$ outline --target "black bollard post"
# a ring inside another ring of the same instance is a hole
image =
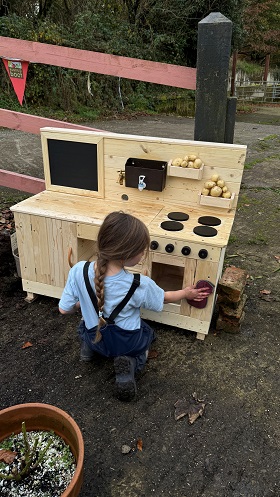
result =
[[[210,13],[207,17],[198,23],[197,66],[196,101],[194,139],[200,141],[217,142],[224,143],[230,136],[233,141],[233,132],[235,119],[227,119],[227,96],[229,64],[231,48],[232,22],[220,13]],[[227,124],[233,128],[226,130]]]

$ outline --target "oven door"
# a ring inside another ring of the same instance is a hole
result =
[[[184,287],[195,285],[200,280],[207,280],[212,282],[216,287],[222,271],[224,255],[224,249],[216,248],[210,251],[209,258],[203,260],[198,257],[185,257],[168,254],[154,252],[150,253],[148,263],[146,261],[144,274],[148,274],[158,285],[166,291],[183,289]],[[154,313],[151,311],[142,310],[142,317],[148,319],[199,332],[207,333],[210,325],[215,301],[215,290],[208,298],[206,307],[201,310],[188,304],[187,300],[183,299],[171,304],[165,304],[162,313]]]

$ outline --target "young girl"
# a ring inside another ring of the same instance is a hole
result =
[[[120,400],[131,400],[136,394],[135,372],[142,370],[146,362],[150,345],[154,338],[154,333],[151,327],[140,318],[140,307],[158,312],[163,309],[163,304],[175,302],[184,298],[200,301],[209,295],[209,288],[201,288],[187,287],[181,290],[164,292],[150,277],[142,275],[134,275],[126,271],[124,267],[132,267],[139,263],[149,247],[150,239],[148,230],[143,222],[131,215],[121,212],[111,212],[105,219],[99,230],[97,245],[97,257],[95,262],[80,261],[70,269],[67,282],[59,304],[59,309],[62,314],[72,313],[81,308],[82,318],[78,331],[81,342],[81,360],[88,361],[92,359],[95,352],[107,357],[113,357],[116,376],[116,385],[117,395]]]

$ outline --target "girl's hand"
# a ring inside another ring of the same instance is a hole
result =
[[[193,286],[189,286],[191,287],[186,287],[184,290],[186,295],[185,298],[191,300],[197,301],[201,301],[209,296],[211,292],[210,292],[208,287],[200,288],[197,289]]]

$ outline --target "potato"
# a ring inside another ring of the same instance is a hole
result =
[[[222,188],[226,185],[225,184],[224,180],[221,179],[217,181],[217,185],[221,188]]]
[[[219,179],[219,175],[218,174],[214,174],[213,176],[212,174],[211,181],[212,181],[216,183]]]
[[[189,160],[191,161],[195,161],[197,158],[197,156],[193,154],[189,155]]]
[[[201,194],[205,196],[208,196],[210,192],[210,190],[206,188],[203,188]]]
[[[185,160],[183,160],[181,164],[181,167],[185,168],[188,167],[188,162]]]
[[[227,186],[226,186],[222,187],[223,194],[224,192],[225,194],[228,190]]]
[[[202,165],[202,163],[201,159],[198,158],[193,161],[193,166],[195,169],[199,169]]]
[[[192,161],[188,161],[188,168],[194,168],[194,162]]]
[[[224,198],[229,199],[231,198],[231,192],[229,191],[225,192],[222,194],[223,199]]]
[[[210,189],[214,187],[215,186],[216,186],[215,182],[211,181],[207,181],[204,183],[204,187],[208,189]]]
[[[219,186],[215,186],[213,187],[212,187],[210,191],[210,195],[214,197],[218,197],[222,195],[222,190]]]
[[[190,156],[186,155],[183,160],[188,162],[189,158],[189,157]]]
[[[183,160],[182,158],[176,158],[172,160],[172,166],[175,166],[180,167]]]

